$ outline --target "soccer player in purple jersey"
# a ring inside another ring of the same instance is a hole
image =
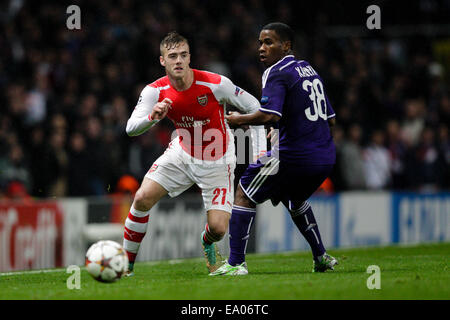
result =
[[[266,69],[262,77],[262,96],[260,109],[253,113],[244,115],[232,113],[225,117],[230,126],[274,124],[279,133],[279,142],[264,156],[259,158],[256,163],[250,165],[241,177],[236,193],[229,226],[230,240],[230,257],[224,265],[209,275],[244,275],[248,273],[245,257],[245,253],[250,230],[256,213],[256,205],[270,199],[275,206],[281,201],[290,212],[293,221],[311,247],[313,256],[313,272],[323,272],[327,270],[333,270],[338,261],[326,253],[312,209],[307,200],[331,173],[335,163],[335,149],[330,128],[335,124],[335,115],[324,90],[322,79],[307,61],[296,60],[293,54],[293,44],[294,34],[291,28],[285,24],[276,22],[264,26],[259,37],[259,56]]]

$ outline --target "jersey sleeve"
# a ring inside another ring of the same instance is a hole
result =
[[[287,89],[286,81],[283,77],[283,73],[273,70],[269,69],[267,76],[265,73],[263,76],[263,86],[262,91],[261,106],[259,110],[262,112],[276,114],[281,117],[283,113],[283,106]]]
[[[126,131],[129,136],[136,136],[144,133],[151,127],[159,121],[157,120],[151,120],[150,117],[153,107],[158,101],[159,97],[159,90],[155,88],[148,85],[142,91],[139,97],[137,104],[134,109],[130,117],[127,122]]]
[[[245,113],[254,113],[259,109],[260,105],[259,101],[254,96],[237,86],[229,79],[227,77],[221,76],[221,82],[218,87],[217,94],[220,103],[222,104],[227,103],[234,106]],[[254,125],[250,127],[252,139],[252,147],[254,160],[267,151],[267,142],[265,129],[263,125]]]
[[[221,76],[221,83],[219,84],[217,92],[220,104],[223,104],[224,102],[234,106],[245,113],[251,113],[256,111],[260,106],[259,101],[255,97],[244,90],[233,84],[231,80],[224,76]]]

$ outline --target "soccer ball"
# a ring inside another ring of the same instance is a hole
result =
[[[113,282],[121,278],[124,273],[128,271],[128,258],[122,246],[116,242],[109,240],[103,240],[95,243],[89,248],[86,254],[86,262],[85,260],[86,269],[93,278],[101,282]]]

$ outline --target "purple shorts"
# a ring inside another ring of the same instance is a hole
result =
[[[290,201],[293,203],[301,203],[309,198],[332,172],[334,164],[326,165],[306,165],[286,163],[274,157],[270,157],[270,152],[268,156],[264,156],[258,159],[256,163],[250,164],[241,177],[239,184],[244,192],[250,200],[257,204],[262,203],[270,199],[275,206],[280,202],[287,203]]]

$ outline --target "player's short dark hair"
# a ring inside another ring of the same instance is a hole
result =
[[[163,38],[160,44],[160,50],[162,55],[162,49],[164,48],[168,50],[177,47],[180,43],[184,42],[187,44],[189,44],[187,39],[176,31],[171,31]]]
[[[264,30],[274,30],[278,36],[279,36],[281,41],[290,41],[291,43],[291,49],[293,48],[294,42],[294,32],[291,28],[291,27],[286,24],[279,22],[274,22],[266,25],[261,29]]]

